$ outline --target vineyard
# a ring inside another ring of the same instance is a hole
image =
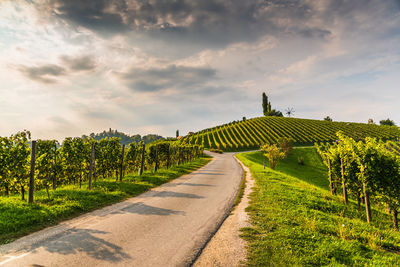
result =
[[[342,194],[345,205],[349,204],[349,198],[354,198],[357,202],[358,209],[361,209],[361,203],[365,205],[367,222],[372,222],[372,203],[386,207],[387,211],[392,214],[394,228],[398,231],[398,211],[400,207],[400,143],[392,141],[385,142],[371,138],[367,138],[363,141],[356,141],[340,132],[338,134],[338,142],[331,144],[315,144],[317,151],[329,171],[329,186],[331,194]]]
[[[385,140],[392,139],[396,139],[400,137],[400,128],[392,126],[382,126],[371,124],[322,121],[318,120],[265,116],[246,120],[233,122],[212,128],[206,129],[187,136],[181,139],[181,143],[191,145],[201,145],[206,148],[215,148],[230,151],[255,148],[259,148],[261,144],[268,143],[276,143],[280,137],[287,137],[293,139],[295,145],[306,144],[312,144],[316,142],[325,142],[337,140],[336,132],[340,131],[356,140],[360,140],[366,137],[377,137]]]
[[[75,184],[81,188],[82,183],[87,183],[89,191],[98,180],[113,177],[118,181],[122,181],[125,173],[137,172],[141,175],[144,171],[149,170],[155,172],[162,167],[166,168],[188,162],[203,155],[203,148],[198,145],[191,145],[168,141],[158,141],[145,145],[143,141],[138,144],[132,142],[129,146],[121,145],[119,138],[107,138],[97,141],[91,138],[66,138],[61,145],[55,140],[43,140],[31,141],[30,131],[23,131],[9,137],[0,137],[0,191],[3,195],[20,194],[24,201],[26,189],[29,188],[29,202],[33,201],[33,190],[45,189],[49,198],[49,189],[56,190],[57,186]]]

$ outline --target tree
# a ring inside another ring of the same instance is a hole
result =
[[[179,130],[176,130],[176,138],[180,137],[179,136]]]
[[[270,166],[271,169],[275,169],[275,167],[281,159],[285,158],[285,153],[280,150],[282,149],[278,148],[275,144],[271,145],[269,144],[265,144],[260,148],[264,153],[265,151],[264,156],[266,156],[268,158]]]
[[[390,120],[389,118],[385,120],[381,120],[380,122],[380,125],[395,126],[396,126],[393,120]]]
[[[293,145],[292,146],[293,140],[292,138],[284,137],[280,137],[277,142],[279,147],[285,154],[285,156],[287,156],[291,150]]]
[[[368,124],[375,124],[372,118],[369,118],[368,120]]]
[[[332,120],[333,119],[328,116],[323,119],[326,121],[330,121],[331,123]]]
[[[272,116],[283,117],[283,116],[282,112],[274,109],[272,109],[271,104],[268,100],[268,96],[264,93],[262,94],[262,98],[263,114],[266,116]]]
[[[264,91],[262,95],[262,100],[263,114],[267,114],[270,110],[270,106],[268,101],[268,97]]]
[[[279,117],[283,117],[283,113],[282,112],[278,110],[273,109],[265,116],[272,116]]]

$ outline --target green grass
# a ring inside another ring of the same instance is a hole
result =
[[[242,197],[243,197],[246,186],[246,172],[247,171],[243,170],[242,178],[240,187],[237,195],[234,202],[232,210],[241,202]]]
[[[242,237],[249,241],[248,254],[248,266],[400,266],[400,234],[392,230],[391,217],[377,208],[373,209],[374,222],[369,226],[366,222],[364,210],[358,211],[355,202],[351,201],[348,206],[344,205],[339,196],[331,196],[327,189],[327,177],[320,160],[316,156],[314,148],[296,148],[291,153],[288,158],[278,165],[275,171],[267,167],[264,171],[261,152],[256,152],[239,154],[238,158],[250,168],[252,175],[257,182],[251,197],[251,202],[248,210],[253,227],[242,229]],[[306,165],[299,165],[296,159],[300,156],[304,157]]]
[[[205,156],[190,163],[178,166],[174,166],[167,170],[163,168],[156,173],[146,172],[141,176],[134,174],[125,175],[123,182],[116,182],[115,178],[98,181],[96,188],[90,191],[86,190],[88,183],[82,183],[82,189],[79,189],[77,185],[62,186],[55,191],[50,191],[50,201],[45,190],[37,191],[34,196],[35,202],[32,206],[25,201],[21,201],[19,195],[7,197],[0,197],[0,244],[9,243],[17,238],[48,226],[56,224],[63,220],[77,216],[83,213],[109,205],[140,194],[150,189],[160,185],[180,176],[191,172],[205,165],[210,161],[210,157]]]

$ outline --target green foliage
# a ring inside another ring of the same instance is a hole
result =
[[[223,154],[223,151],[220,149],[211,149],[208,151],[216,153]]]
[[[262,100],[263,114],[265,114],[270,111],[269,108],[268,96],[267,96],[265,92],[263,92],[262,96]]]
[[[87,138],[91,138],[98,141],[102,139],[109,138],[107,139],[115,138],[119,138],[121,143],[122,144],[129,145],[129,144],[134,142],[138,143],[142,141],[144,141],[146,145],[147,144],[152,142],[155,141],[164,139],[163,137],[158,135],[152,134],[150,134],[142,136],[138,134],[134,135],[131,135],[131,136],[121,132],[116,131],[118,130],[112,130],[110,127],[109,131],[104,131],[100,133],[91,133],[89,136],[83,135],[82,138],[87,139]]]
[[[372,215],[369,201],[382,202],[388,206],[392,212],[393,216],[394,226],[397,230],[397,211],[399,207],[400,199],[400,160],[397,151],[388,150],[388,144],[372,138],[367,138],[363,141],[356,141],[340,132],[337,135],[339,139],[337,143],[323,147],[317,145],[317,149],[325,163],[330,167],[336,181],[341,181],[332,184],[333,188],[338,186],[341,182],[345,203],[347,203],[347,189],[349,189],[358,201],[360,207],[361,197],[365,200],[366,208],[366,214],[368,222],[372,221]]]
[[[160,185],[180,176],[191,172],[203,166],[209,162],[209,157],[202,157],[190,162],[177,166],[176,165],[168,169],[164,168],[155,173],[149,170],[141,176],[133,173],[128,174],[123,182],[117,182],[111,178],[101,180],[97,182],[97,186],[92,190],[80,189],[73,185],[65,185],[61,186],[55,191],[50,191],[50,200],[44,190],[35,191],[35,204],[29,204],[16,198],[16,196],[4,197],[0,197],[0,244],[7,243],[18,237],[51,225],[57,224],[58,222],[101,207],[124,200],[129,197],[136,196],[152,188]],[[83,182],[83,188],[87,188],[87,183]]]
[[[313,148],[295,148],[277,167],[276,171],[269,169],[263,169],[261,152],[254,152],[237,155],[239,159],[250,168],[252,175],[256,181],[250,204],[247,209],[250,215],[251,227],[242,229],[242,237],[249,241],[247,266],[398,266],[400,262],[400,234],[392,230],[389,216],[376,207],[373,209],[377,220],[371,224],[366,224],[364,212],[358,210],[356,203],[350,201],[348,205],[343,204],[339,197],[331,195],[328,189],[327,171]],[[304,157],[306,165],[297,164],[297,157]]]
[[[268,100],[268,96],[263,91],[262,98],[262,102],[263,112],[264,116],[270,116],[283,117],[283,116],[282,112],[271,108],[271,104]]]
[[[293,146],[293,139],[285,137],[280,137],[277,142],[279,147],[285,154],[286,155],[288,155],[291,150]]]
[[[320,120],[300,119],[296,118],[264,116],[243,121],[235,121],[212,128],[202,130],[193,134],[183,137],[179,142],[183,144],[192,144],[203,145],[206,149],[214,148],[221,149],[225,151],[240,151],[254,149],[258,149],[263,143],[278,144],[279,138],[291,138],[293,146],[304,145],[310,145],[318,142],[331,142],[337,139],[336,133],[340,131],[356,140],[363,140],[367,137],[374,137],[386,140],[395,140],[400,137],[400,129],[396,127],[382,126],[372,124],[360,123],[332,122]]]
[[[380,125],[395,126],[396,126],[393,120],[390,120],[389,118],[385,120],[381,120],[380,122]]]
[[[97,141],[91,138],[73,138],[69,137],[64,140],[60,147],[55,140],[37,140],[37,146],[35,176],[35,190],[45,189],[50,199],[49,189],[51,185],[56,189],[56,185],[66,185],[79,183],[79,187],[84,183],[89,180],[89,176],[94,177],[94,184],[101,178],[105,179],[113,176],[117,179],[122,179],[125,172],[152,170],[157,171],[160,167],[178,165],[192,161],[203,154],[203,146],[195,144],[182,144],[178,142],[160,140],[145,146],[143,151],[144,140],[137,145],[132,143],[122,152],[121,140],[115,137],[111,138],[104,138]],[[25,188],[28,184],[28,175],[30,171],[30,160],[31,150],[29,146],[30,132],[24,131],[8,137],[0,137],[0,193],[9,194],[21,193],[23,200]],[[93,176],[90,176],[92,147],[94,148]],[[142,154],[143,156],[143,169],[142,166]]]
[[[36,182],[35,186],[37,190],[38,189],[44,188],[48,191],[51,184],[52,186],[56,174],[58,169],[57,166],[57,141],[53,140],[38,140],[37,143],[36,164],[35,168],[37,173],[36,178]]]
[[[282,112],[278,110],[273,109],[263,115],[268,116],[272,116],[279,117],[283,117],[283,113]]]
[[[261,145],[260,150],[264,152],[264,155],[268,158],[270,166],[271,169],[275,169],[275,167],[280,160],[284,158],[285,158],[285,153],[279,148],[274,144],[273,145],[267,144],[266,144],[262,146]]]

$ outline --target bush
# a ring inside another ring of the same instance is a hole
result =
[[[223,154],[223,151],[220,149],[213,149],[213,148],[208,151],[221,154]]]
[[[298,157],[298,159],[297,160],[299,165],[304,165],[304,157]]]
[[[285,137],[282,137],[278,139],[278,145],[281,150],[285,153],[285,156],[287,156],[291,150],[292,148],[293,139]]]

